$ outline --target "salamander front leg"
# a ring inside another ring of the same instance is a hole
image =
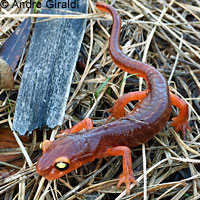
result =
[[[72,134],[78,132],[83,129],[85,128],[87,130],[93,129],[93,123],[91,119],[89,118],[85,118],[85,119],[79,122],[71,128],[69,129],[67,129],[59,132],[62,133],[58,135],[55,137],[60,137],[64,135],[67,135]]]
[[[115,103],[111,109],[107,109],[109,110],[107,111],[111,113],[106,122],[106,123],[112,119],[113,116],[116,119],[118,119],[124,116],[125,115],[125,111],[124,107],[131,101],[141,100],[146,96],[147,92],[145,91],[138,91],[136,92],[131,92],[124,95],[118,99],[117,99]]]
[[[170,96],[172,104],[177,107],[178,107],[180,111],[179,110],[179,115],[176,117],[172,119],[172,123],[171,124],[175,129],[176,132],[181,131],[184,139],[185,137],[186,130],[190,130],[191,132],[191,129],[189,125],[187,119],[188,121],[188,106],[185,101],[181,99],[177,96],[170,92]]]
[[[132,167],[131,150],[126,146],[117,146],[119,147],[115,147],[107,149],[105,152],[100,155],[100,157],[116,156],[121,155],[119,156],[123,156],[123,172],[120,176],[119,181],[117,185],[117,189],[118,188],[120,187],[122,183],[125,183],[126,187],[126,191],[129,195],[130,191],[130,185],[132,182],[136,184],[137,185],[139,185],[137,181],[135,179],[133,174]]]

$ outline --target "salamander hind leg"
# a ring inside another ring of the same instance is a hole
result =
[[[85,119],[79,122],[71,128],[69,129],[67,129],[59,132],[62,133],[56,136],[57,138],[63,136],[63,135],[67,135],[75,133],[80,131],[85,128],[87,130],[93,129],[93,123],[91,119],[89,118],[85,118]]]
[[[147,92],[145,91],[139,92],[141,91],[136,91],[138,92],[131,92],[126,94],[122,96],[118,99],[116,101],[112,108],[107,111],[110,112],[110,115],[107,120],[106,123],[110,121],[112,118],[113,116],[116,119],[118,119],[124,116],[125,115],[125,111],[124,107],[130,102],[132,101],[141,100],[146,96]]]
[[[191,129],[188,123],[188,107],[185,101],[181,99],[177,96],[170,92],[170,96],[172,104],[177,107],[178,107],[180,111],[179,110],[179,115],[176,117],[172,119],[172,123],[171,124],[175,129],[176,132],[181,131],[183,136],[183,138],[185,138],[185,134],[187,130],[191,131]]]
[[[123,172],[120,176],[119,181],[117,185],[117,189],[118,188],[120,187],[122,183],[125,183],[126,187],[126,191],[129,195],[130,191],[130,185],[132,182],[136,184],[137,185],[139,185],[137,181],[135,180],[132,169],[132,164],[131,153],[130,149],[126,146],[119,146],[117,147],[113,147],[106,150],[105,152],[101,154],[101,157],[116,156],[121,155],[119,156],[123,156]]]

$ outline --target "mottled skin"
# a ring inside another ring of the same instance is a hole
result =
[[[82,121],[80,127],[72,129],[66,130],[66,134],[53,142],[45,141],[43,145],[43,154],[37,164],[37,172],[41,175],[50,180],[53,180],[62,176],[70,172],[84,164],[97,158],[118,155],[123,156],[123,173],[120,177],[118,188],[123,182],[126,184],[127,192],[129,192],[130,184],[132,182],[137,183],[134,178],[132,170],[132,165],[130,149],[148,141],[157,133],[162,130],[169,118],[171,111],[171,102],[181,109],[180,115],[174,119],[174,125],[177,131],[181,130],[184,135],[186,129],[189,128],[187,122],[188,114],[187,105],[177,97],[172,94],[170,95],[168,86],[164,77],[153,67],[144,63],[134,60],[122,54],[119,44],[120,28],[121,30],[120,19],[115,9],[109,5],[97,2],[96,7],[101,10],[108,12],[113,16],[113,23],[109,46],[110,54],[114,62],[119,68],[132,74],[136,74],[145,79],[147,86],[146,91],[140,92],[129,93],[118,99],[112,109],[110,109],[111,115],[109,120],[114,116],[117,120],[109,123],[97,128],[91,129],[92,127],[90,120]],[[141,100],[130,114],[124,116],[124,105],[133,100]],[[69,163],[69,168],[64,171],[61,171],[55,168],[55,164],[60,161]],[[83,127],[89,129],[80,131]]]

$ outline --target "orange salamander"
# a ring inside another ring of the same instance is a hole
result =
[[[190,128],[187,121],[188,119],[188,108],[186,103],[176,96],[169,92],[168,84],[160,72],[153,67],[144,63],[134,60],[121,53],[119,41],[121,26],[120,18],[116,10],[111,6],[100,2],[95,5],[99,10],[107,12],[111,14],[113,18],[113,23],[112,30],[109,42],[109,51],[113,61],[121,69],[131,74],[134,74],[145,79],[147,87],[146,91],[138,92],[131,92],[126,94],[117,100],[114,105],[110,110],[111,114],[108,120],[109,121],[113,116],[116,120],[96,128],[94,128],[91,119],[87,118],[80,122],[70,129],[63,131],[65,133],[54,141],[47,140],[43,142],[42,148],[43,152],[37,163],[37,173],[49,180],[54,180],[76,169],[86,163],[96,159],[111,156],[123,156],[123,172],[120,176],[117,186],[119,188],[123,182],[126,184],[127,193],[130,193],[130,186],[131,182],[137,184],[132,169],[131,148],[145,143],[154,137],[154,135],[161,131],[170,117],[172,104],[179,108],[180,111],[178,117],[173,118],[172,126],[174,126],[176,131],[181,131],[184,136],[186,131],[186,130]],[[140,100],[140,101],[131,113],[125,116],[124,106],[129,102],[135,100]]]

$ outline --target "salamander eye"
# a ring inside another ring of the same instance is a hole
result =
[[[46,140],[42,142],[39,147],[40,147],[40,150],[41,148],[44,154],[48,149],[49,149],[52,144],[52,141]]]
[[[41,142],[39,146],[39,147],[42,151],[43,143],[44,142]]]
[[[55,168],[60,171],[64,171],[69,168],[69,163],[63,162],[58,162],[55,164]]]
[[[70,160],[66,157],[62,156],[64,157],[58,157],[54,162],[53,167],[54,165],[56,169],[60,171],[64,171],[69,168]]]

